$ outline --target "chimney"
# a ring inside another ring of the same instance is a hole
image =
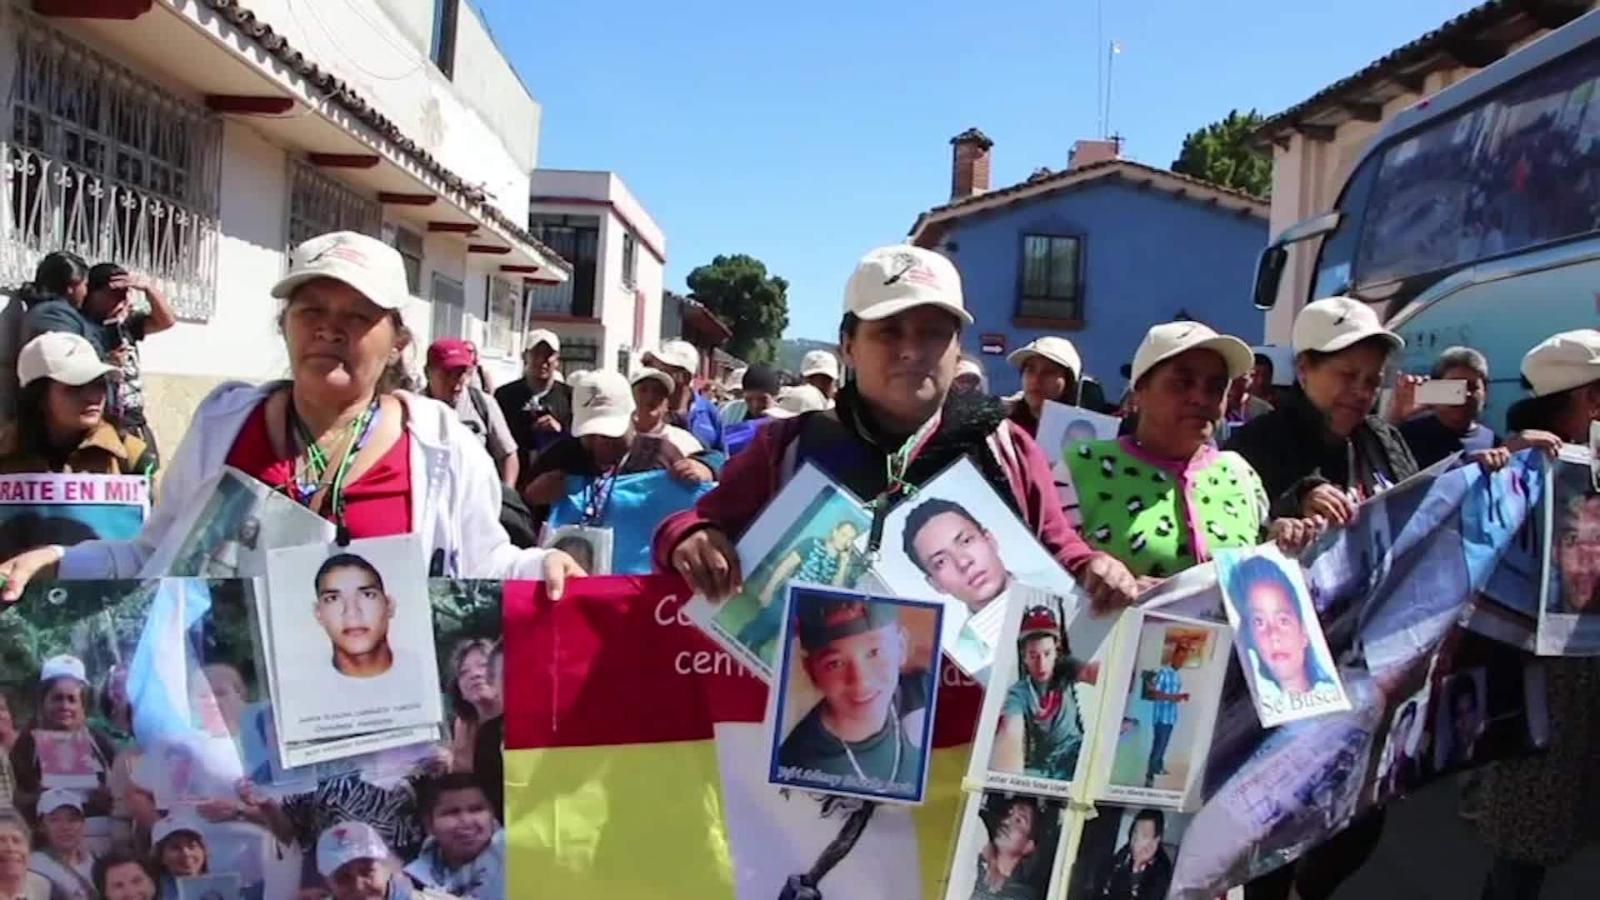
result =
[[[950,140],[953,149],[951,200],[955,201],[986,192],[990,186],[990,152],[994,142],[976,128],[970,128]]]
[[[1094,140],[1079,140],[1075,142],[1069,154],[1068,169],[1076,169],[1100,163],[1116,160],[1120,158],[1120,145],[1122,140],[1120,136],[1112,136],[1111,138]]]

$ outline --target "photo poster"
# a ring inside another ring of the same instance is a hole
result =
[[[1078,442],[1116,439],[1123,420],[1117,417],[1053,401],[1046,401],[1040,419],[1036,441],[1052,462],[1061,462],[1069,448]]]
[[[289,746],[441,725],[444,716],[436,677],[439,671],[426,568],[426,556],[416,535],[353,541],[346,546],[315,544],[267,551],[266,600],[261,617],[267,655],[273,667],[273,707],[280,748],[287,763]],[[352,753],[381,749],[375,741],[348,748]]]
[[[1289,722],[1350,709],[1350,703],[1320,625],[1300,564],[1282,553],[1274,543],[1246,550],[1219,550],[1215,556],[1217,576],[1244,676],[1263,726],[1270,728]]]
[[[85,790],[98,786],[103,764],[96,759],[94,742],[86,731],[35,730],[33,735],[40,776],[40,785],[45,788],[59,788]]]
[[[1430,704],[1425,725],[1431,732],[1430,745],[1422,756],[1424,779],[1437,778],[1495,760],[1520,757],[1538,752],[1549,745],[1551,727],[1546,690],[1546,665],[1517,649],[1472,633],[1459,633],[1446,643],[1429,678]]]
[[[1537,652],[1541,655],[1566,656],[1600,656],[1600,494],[1594,487],[1588,448],[1567,446],[1553,464],[1547,487],[1550,499],[1545,509],[1545,533],[1551,537],[1544,545],[1544,566],[1536,636]]]
[[[1400,701],[1390,713],[1368,795],[1372,804],[1379,804],[1407,795],[1418,787],[1432,767],[1431,760],[1433,729],[1429,727],[1430,687],[1426,684]]]
[[[938,602],[872,595],[809,584],[790,584],[785,596],[778,677],[767,697],[769,785],[892,803],[921,804],[926,788],[940,665],[939,638],[943,608]]]
[[[1127,614],[1131,653],[1122,654],[1106,683],[1116,691],[1108,699],[1108,721],[1116,725],[1104,732],[1116,738],[1098,742],[1096,778],[1096,798],[1186,810],[1196,805],[1211,745],[1231,650],[1231,629],[1223,623],[1184,618],[1146,610],[1132,610]]]
[[[1133,900],[1137,898],[1167,898],[1171,889],[1176,862],[1194,816],[1155,806],[1101,804],[1096,804],[1094,816],[1083,822],[1076,844],[1067,881],[1065,900]]]
[[[0,559],[9,559],[26,550],[47,545],[69,546],[93,539],[130,540],[139,535],[149,511],[149,482],[145,477],[70,473],[64,474],[0,474]]]
[[[578,525],[566,525],[552,529],[543,544],[544,548],[561,550],[571,556],[586,573],[592,576],[601,576],[613,574],[613,531],[609,528]]]
[[[156,551],[153,568],[171,577],[197,577],[223,579],[266,576],[266,549],[330,543],[334,536],[334,525],[264,483],[231,467],[227,467],[200,492],[206,499],[171,531],[172,538]]]
[[[875,571],[891,593],[902,596],[936,596],[946,605],[945,621],[941,644],[946,654],[968,675],[983,683],[994,659],[1010,596],[1025,587],[1086,603],[1087,597],[1072,577],[990,485],[970,458],[962,457],[888,512]]]
[[[1068,833],[1064,801],[1005,791],[986,791],[968,794],[964,807],[944,900],[987,900],[992,897],[1007,900],[1045,900],[1059,896],[1066,868],[1057,862],[1063,860]]]
[[[967,787],[1022,792],[1057,798],[1069,797],[1071,785],[1083,776],[1093,755],[1091,745],[1105,730],[1103,676],[1108,671],[1119,615],[1094,616],[1085,604],[1030,589],[1018,590],[1009,602],[979,716],[966,782]]]
[[[773,682],[783,623],[785,598],[789,583],[796,580],[845,589],[864,587],[872,574],[864,551],[873,518],[859,499],[835,483],[813,465],[807,464],[785,485],[737,541],[737,551],[744,569],[743,587],[737,594],[717,604],[699,594],[686,603],[683,613],[717,643],[769,684]]]

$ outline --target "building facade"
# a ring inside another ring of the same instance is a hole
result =
[[[552,284],[536,276],[528,291],[531,325],[553,331],[561,337],[563,370],[603,369],[628,373],[642,352],[660,341],[666,244],[664,233],[618,175],[612,172],[539,169],[532,174],[528,218],[531,231],[573,264],[571,280]]]
[[[1369,142],[1391,118],[1435,93],[1458,82],[1531,41],[1600,5],[1596,0],[1491,0],[1478,6],[1268,119],[1253,136],[1257,148],[1270,153],[1274,162],[1269,226],[1273,237],[1297,223],[1335,208],[1340,192]],[[1288,345],[1294,316],[1309,298],[1319,240],[1309,240],[1290,245],[1276,303],[1267,315],[1267,339],[1274,344]]]
[[[955,138],[951,201],[921,215],[910,232],[910,242],[945,253],[961,272],[967,307],[976,320],[963,337],[964,351],[979,359],[995,393],[1018,391],[1021,378],[1004,356],[1039,336],[1061,335],[1075,342],[1088,375],[1100,382],[1113,402],[1126,386],[1122,370],[1150,325],[1187,317],[1254,342],[1261,334],[1261,315],[1247,302],[1252,265],[1266,238],[1267,204],[1258,198],[1120,158],[1110,142],[1079,142],[1063,172],[1040,170],[1023,183],[991,191],[987,182],[992,141],[971,129]]]
[[[526,230],[528,178],[536,164],[540,109],[469,4],[460,0],[347,0],[337,4],[223,0],[56,0],[28,5],[0,1],[0,94],[7,106],[0,138],[7,189],[0,193],[0,282],[10,288],[31,278],[37,258],[54,249],[71,249],[92,262],[116,261],[155,277],[177,307],[182,323],[142,345],[148,414],[163,445],[175,448],[200,397],[225,379],[260,381],[288,374],[271,287],[285,270],[287,249],[312,234],[347,228],[382,237],[405,256],[414,300],[402,313],[414,338],[412,366],[420,371],[421,348],[438,335],[464,336],[478,343],[491,370],[514,372],[526,319],[521,286],[528,277],[564,282],[571,267]],[[2,343],[13,358],[21,306],[7,293]]]
[[[680,338],[689,342],[699,351],[701,368],[697,375],[707,379],[725,381],[728,375],[743,363],[720,349],[731,337],[731,328],[698,300],[669,291],[663,293],[660,335],[661,339]]]

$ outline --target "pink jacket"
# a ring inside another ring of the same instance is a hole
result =
[[[652,551],[656,570],[671,573],[670,553],[683,540],[701,528],[716,527],[736,542],[784,483],[784,455],[790,443],[798,437],[804,418],[775,421],[761,428],[748,446],[727,462],[717,487],[699,499],[693,508],[672,514],[655,531]],[[1001,461],[1023,519],[1043,545],[1074,577],[1089,560],[1100,554],[1085,543],[1066,517],[1049,461],[1033,439],[1011,421],[1003,421],[984,447]]]

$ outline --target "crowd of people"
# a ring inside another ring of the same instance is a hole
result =
[[[1465,382],[1463,403],[1423,408],[1415,400],[1423,375],[1394,378],[1391,403],[1378,404],[1402,342],[1364,302],[1337,296],[1307,304],[1293,322],[1293,386],[1276,388],[1272,358],[1195,320],[1153,324],[1132,355],[1122,399],[1110,404],[1067,336],[1043,336],[1010,355],[1022,388],[1010,398],[991,395],[983,367],[962,353],[963,331],[973,322],[954,264],[938,253],[905,245],[876,249],[861,259],[845,288],[837,351],[812,350],[793,374],[755,363],[725,381],[706,378],[696,347],[673,338],[647,350],[635,372],[563,372],[560,337],[545,329],[528,333],[521,377],[493,390],[470,343],[446,336],[428,346],[420,384],[405,372],[410,336],[398,312],[410,294],[395,250],[362,235],[334,232],[296,247],[288,274],[274,289],[291,368],[287,381],[220,386],[198,406],[186,439],[166,464],[160,500],[139,539],[34,548],[0,564],[0,599],[15,600],[31,578],[151,578],[152,548],[199,502],[201,486],[225,464],[261,480],[335,523],[343,538],[421,533],[436,577],[543,579],[556,599],[569,579],[591,574],[563,549],[540,549],[542,527],[559,521],[641,535],[637,571],[675,572],[713,601],[738,593],[744,574],[736,543],[764,506],[807,463],[878,509],[895,504],[965,456],[1101,610],[1131,605],[1156,582],[1209,560],[1217,550],[1275,541],[1291,552],[1356,518],[1359,506],[1447,455],[1494,470],[1529,446],[1553,455],[1564,443],[1587,443],[1591,422],[1600,421],[1600,331],[1568,331],[1530,349],[1521,367],[1532,395],[1516,404],[1503,430],[1483,421],[1490,372],[1481,352],[1453,347],[1440,354],[1430,377]],[[56,252],[39,265],[17,369],[25,406],[40,413],[0,439],[7,471],[153,472],[156,447],[144,417],[136,351],[143,336],[173,324],[171,309],[148,279]],[[1521,897],[1579,838],[1597,792],[1559,787],[1588,784],[1600,744],[1584,726],[1596,676],[1587,660],[1561,660],[1551,671],[1556,750],[1491,772],[1484,832],[1497,853],[1490,896]],[[1292,865],[1249,885],[1248,897],[1325,897],[1372,852],[1382,815],[1357,822]],[[1054,460],[1034,440],[1051,401],[1121,417],[1118,437],[1073,442]],[[376,845],[358,823],[318,840],[318,858],[356,860]],[[1135,481],[1145,486],[1136,505],[1116,486]],[[149,313],[133,311],[132,291],[148,297]]]

